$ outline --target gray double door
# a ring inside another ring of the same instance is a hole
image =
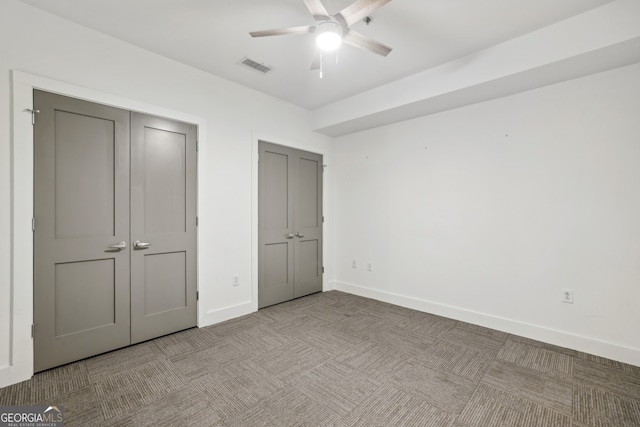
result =
[[[258,304],[261,308],[322,291],[322,230],[323,226],[322,205],[322,178],[323,168],[321,155],[261,141],[259,145],[259,227]]]
[[[34,274],[34,366],[36,372],[194,326],[196,319],[196,126],[136,113],[41,91],[34,91],[34,109],[38,110],[34,132],[35,167],[34,186],[35,191]]]

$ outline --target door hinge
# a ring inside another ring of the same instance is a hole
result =
[[[325,221],[325,217],[323,215],[322,217],[322,223],[326,222]]]
[[[323,275],[325,271],[325,267],[323,265],[322,270]]]
[[[199,149],[199,141],[196,140],[196,150],[198,153]]]
[[[30,112],[30,113],[32,117],[32,125],[35,125],[35,115],[40,113],[40,110],[34,109],[27,109],[24,111]]]
[[[34,338],[35,334],[35,324],[32,324],[31,327],[31,338]]]
[[[196,228],[199,224],[199,218],[200,217],[196,216]]]
[[[196,300],[199,300],[199,291],[197,291],[196,294]]]
[[[34,217],[32,217],[32,231],[35,231],[36,225],[36,221]]]

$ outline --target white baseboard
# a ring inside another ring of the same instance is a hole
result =
[[[200,317],[198,324],[198,327],[204,327],[219,323],[256,312],[254,304],[250,301],[244,303],[220,309],[208,311],[204,316]]]
[[[331,291],[336,289],[335,287],[335,283],[337,282],[332,281],[328,281],[324,284],[322,292],[326,292]]]
[[[368,298],[469,323],[559,346],[607,358],[634,365],[640,366],[640,349],[631,348],[580,335],[505,318],[430,301],[342,282],[333,281],[332,285],[336,290]]]

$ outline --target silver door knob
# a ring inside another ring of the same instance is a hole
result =
[[[301,233],[297,232],[296,231],[295,236],[299,238],[303,238],[305,236]]]
[[[115,249],[119,250],[126,249],[127,245],[126,242],[122,241],[120,243],[113,245],[109,246],[109,249]]]
[[[135,249],[145,249],[150,247],[151,245],[151,243],[140,242],[139,240],[136,240],[133,245]]]
[[[289,233],[284,236],[288,239],[293,239],[295,237],[294,233]]]

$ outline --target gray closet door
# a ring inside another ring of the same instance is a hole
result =
[[[260,308],[317,292],[322,291],[322,156],[320,155],[260,141],[259,148],[259,286],[258,304]]]
[[[35,129],[35,193],[34,274],[35,372],[40,371],[177,331],[196,326],[196,126],[153,117],[40,91],[34,91],[34,108],[39,109]]]
[[[40,110],[35,129],[35,180],[34,287],[35,356],[34,365],[36,372],[128,345],[130,341],[129,247],[118,249],[111,246],[129,242],[129,112],[88,102],[34,90],[34,108]]]
[[[131,342],[135,343],[191,327],[196,325],[196,126],[136,113],[132,113],[131,155],[132,159],[131,186]]]

